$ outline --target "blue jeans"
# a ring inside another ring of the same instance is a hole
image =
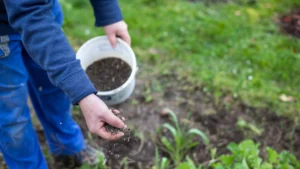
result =
[[[45,71],[32,60],[24,48],[20,39],[20,35],[16,34],[0,37],[0,149],[9,168],[14,169],[47,169],[47,165],[44,157],[41,151],[36,134],[32,126],[29,109],[27,105],[27,97],[29,93],[32,102],[36,113],[44,129],[46,139],[51,153],[55,155],[71,155],[80,151],[85,147],[84,140],[80,127],[72,120],[70,102],[67,96],[58,88],[52,85],[49,80]]]

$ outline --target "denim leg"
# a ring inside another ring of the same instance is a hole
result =
[[[48,77],[46,72],[29,57],[24,49],[22,56],[23,55],[24,62],[29,74],[29,78],[28,87],[31,100],[35,109],[37,115],[44,129],[46,138],[52,154],[58,155],[68,155],[76,153],[82,150],[85,146],[84,139],[80,128],[76,122],[72,119],[71,110],[71,104],[69,99],[62,90],[52,85]]]
[[[39,145],[37,137],[31,122],[29,110],[27,104],[27,84],[28,76],[21,55],[22,48],[19,36],[17,35],[12,35],[10,36],[1,36],[0,39],[0,149],[9,168],[14,169],[46,169],[47,165]]]

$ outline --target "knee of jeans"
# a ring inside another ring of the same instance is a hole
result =
[[[3,112],[8,111],[12,111],[18,108],[25,108],[23,107],[27,106],[27,98],[28,92],[27,83],[23,82],[25,83],[23,83],[16,85],[12,85],[8,84],[4,86],[5,85],[0,85],[0,101],[1,99],[0,106],[0,113]],[[1,113],[0,115],[1,117]]]
[[[6,152],[11,151],[22,150],[22,149],[26,151],[32,151],[34,148],[36,142],[35,139],[36,139],[34,131],[31,124],[31,122],[28,118],[28,120],[14,122],[9,124],[2,125],[0,128],[0,143],[1,149],[5,151]]]
[[[28,135],[28,129],[31,125],[31,120],[29,119],[24,119],[26,120],[21,120],[11,121],[0,125],[0,137],[1,143],[9,142],[13,142],[16,144],[23,140],[24,136]]]

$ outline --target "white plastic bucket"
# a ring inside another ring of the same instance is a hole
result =
[[[113,90],[109,91],[98,91],[97,95],[108,105],[113,105],[118,104],[124,102],[128,98],[129,98],[133,91],[135,87],[135,77],[137,70],[137,64],[135,55],[132,49],[127,43],[122,40],[118,38],[116,48],[112,48],[107,37],[105,36],[99,36],[101,37],[96,37],[89,40],[82,45],[77,52],[77,58],[81,61],[81,65],[84,70],[86,70],[88,66],[99,60],[104,59],[110,57],[114,57],[119,58],[126,62],[131,67],[132,71],[130,76],[124,84],[117,88]]]

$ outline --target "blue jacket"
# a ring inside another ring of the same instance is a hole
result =
[[[25,48],[34,61],[47,71],[50,81],[56,86],[62,89],[70,98],[73,104],[78,103],[81,99],[89,94],[97,92],[82,68],[81,69],[80,61],[76,59],[75,53],[64,34],[59,23],[55,19],[60,13],[60,7],[57,0],[0,0],[0,36],[15,33],[19,33],[23,44]],[[116,22],[122,20],[121,12],[117,0],[90,0],[93,7],[96,20],[95,25],[98,26],[105,26]]]

